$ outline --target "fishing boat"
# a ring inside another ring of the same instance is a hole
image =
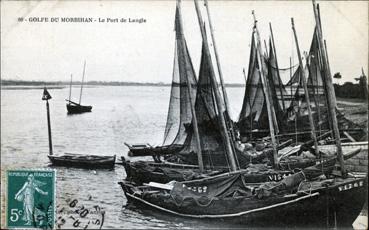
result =
[[[201,171],[198,165],[180,164],[171,162],[139,161],[132,162],[121,157],[122,162],[126,172],[126,180],[137,185],[141,185],[150,182],[167,183],[171,181],[177,181],[179,182],[205,178],[229,172],[229,168],[225,166],[220,166],[215,168],[205,167],[203,171]],[[296,154],[296,151],[282,151],[279,155],[279,169],[277,170],[269,165],[261,163],[250,164],[242,170],[245,180],[250,183],[256,183],[272,181],[278,182],[282,180],[286,177],[293,174],[298,170],[305,169],[307,177],[314,178],[320,175],[329,173],[333,171],[337,158],[334,154],[330,153],[320,158],[310,158],[302,157]],[[361,152],[362,148],[361,147],[353,148],[351,147],[343,153],[345,161],[355,156]],[[329,153],[328,149],[325,152]]]
[[[70,153],[66,153],[59,155],[54,155],[53,150],[51,130],[50,114],[48,101],[52,98],[45,86],[43,94],[42,99],[46,101],[46,102],[48,129],[49,153],[48,157],[52,165],[57,166],[72,167],[92,169],[113,169],[115,166],[116,155],[110,156],[88,155]]]
[[[164,135],[163,146],[152,146],[148,144],[140,145],[132,145],[125,143],[129,149],[129,157],[142,156],[152,156],[157,163],[161,162],[160,158],[164,158],[167,163],[156,164],[160,169],[166,171],[174,168],[174,164],[178,166],[178,176],[185,172],[179,170],[192,168],[195,172],[197,167],[200,174],[211,174],[211,171],[223,172],[223,168],[227,165],[227,160],[224,154],[225,150],[232,151],[231,147],[225,147],[231,145],[229,139],[224,137],[227,133],[224,126],[233,122],[227,116],[220,118],[218,111],[225,111],[224,107],[219,109],[214,100],[215,94],[220,94],[213,87],[215,83],[210,77],[209,62],[203,49],[201,60],[199,78],[197,82],[183,32],[181,14],[180,9],[177,4],[175,18],[175,33],[176,33],[174,62],[172,86],[167,122]],[[138,168],[138,164],[123,160],[127,173],[134,170],[133,174],[141,174],[139,168],[144,168],[143,164]],[[243,164],[250,159],[240,154],[240,164]],[[150,178],[153,174],[144,174],[140,177],[145,178]],[[222,119],[222,127],[218,124]]]
[[[81,168],[94,169],[112,169],[116,166],[115,165],[116,156],[109,156],[89,155],[85,155],[69,153],[65,153],[65,154],[58,156],[52,155],[48,155],[48,157],[52,165],[56,166],[73,167]]]
[[[189,127],[194,117],[193,114],[193,104],[195,103],[197,86],[196,75],[192,63],[190,55],[185,38],[181,33],[179,28],[182,27],[179,17],[179,13],[177,8],[175,19],[175,28],[176,33],[172,79],[171,90],[166,124],[162,146],[152,146],[149,144],[125,144],[129,149],[128,156],[135,156],[154,155],[157,160],[159,155],[175,154],[181,151],[184,151],[184,145],[187,140],[188,143],[188,130],[194,127]]]
[[[302,67],[298,64],[293,66],[290,58],[290,68],[279,68],[271,23],[269,23],[270,30],[269,47],[269,52],[265,52],[261,59],[264,66],[264,73],[267,77],[267,81],[262,81],[259,72],[258,74],[257,47],[252,39],[248,72],[243,71],[246,84],[243,102],[238,120],[236,124],[243,141],[267,136],[269,133],[268,117],[264,92],[263,92],[266,87],[272,96],[270,99],[274,108],[273,119],[279,124],[275,127],[280,138],[293,138],[296,142],[311,139],[310,134],[311,130],[305,94],[309,94],[311,111],[315,125],[314,129],[318,136],[332,129],[331,121],[327,111],[328,106],[327,95],[325,91],[326,85],[322,77],[325,75],[324,70],[321,64],[322,55],[321,50],[318,44],[317,32],[315,28],[309,51],[306,55],[307,62],[306,66]],[[357,140],[361,140],[366,134],[360,126],[347,119],[341,112],[337,111],[337,116],[339,128],[341,135],[346,135],[348,134]],[[303,71],[306,73],[308,91],[305,92],[301,76]],[[284,85],[281,79],[281,75],[291,79]],[[266,51],[268,48],[266,42],[265,44]]]
[[[176,7],[175,28],[176,37],[172,86],[168,115],[164,136],[163,146],[152,146],[147,144],[141,145],[131,145],[126,143],[129,149],[128,155],[132,157],[137,156],[152,155],[156,161],[159,161],[158,157],[164,155],[164,159],[172,162],[191,165],[199,162],[199,168],[210,167],[221,167],[227,165],[227,160],[224,151],[232,155],[235,147],[235,136],[234,132],[229,133],[228,130],[232,130],[233,123],[229,116],[227,107],[228,103],[224,86],[221,79],[221,84],[223,92],[223,98],[214,86],[218,83],[210,76],[215,74],[213,68],[208,67],[213,64],[208,60],[204,46],[202,50],[199,78],[197,82],[183,32],[183,27],[180,9]],[[245,156],[239,155],[240,164],[250,160]],[[228,162],[231,164],[236,168],[236,162]]]
[[[83,88],[85,74],[86,62],[85,60],[84,65],[82,79],[80,93],[79,101],[78,103],[74,102],[71,100],[72,82],[72,76],[71,74],[70,88],[69,95],[69,99],[66,99],[67,103],[68,102],[66,105],[68,113],[69,114],[78,114],[86,112],[91,112],[92,108],[92,106],[81,105],[81,101]]]
[[[213,221],[224,221],[241,222],[249,227],[254,226],[262,227],[262,225],[280,227],[306,226],[323,227],[329,222],[329,226],[348,226],[353,222],[360,212],[366,197],[367,175],[353,175],[346,178],[335,177],[319,180],[306,180],[303,173],[297,173],[285,178],[279,182],[253,183],[245,183],[245,178],[241,172],[232,172],[204,179],[168,184],[151,183],[141,186],[136,186],[130,182],[125,181],[119,182],[129,202],[145,209],[151,209],[172,215],[188,218],[207,219]]]
[[[249,172],[238,168],[238,159],[239,155],[232,147],[230,126],[225,122],[226,118],[222,101],[218,93],[208,45],[205,30],[197,0],[194,1],[203,40],[203,52],[197,91],[200,93],[205,79],[212,83],[206,92],[211,92],[211,99],[220,113],[214,113],[219,122],[206,126],[206,129],[201,129],[202,124],[207,120],[198,116],[209,117],[209,110],[195,110],[198,120],[200,143],[198,153],[209,147],[200,142],[204,137],[215,137],[220,136],[220,138],[206,139],[210,146],[221,144],[229,172],[204,178],[185,181],[172,181],[165,183],[150,182],[138,185],[128,179],[119,182],[128,201],[145,208],[149,208],[169,214],[189,218],[220,220],[240,221],[249,225],[255,223],[259,228],[264,223],[287,226],[291,227],[295,223],[312,225],[316,227],[328,223],[328,227],[333,225],[345,226],[352,223],[360,212],[365,200],[368,183],[367,174],[363,174],[346,171],[336,113],[336,104],[331,77],[326,55],[322,57],[325,76],[326,90],[328,97],[328,112],[332,120],[332,130],[337,149],[337,155],[323,161],[319,164],[303,168],[277,182],[272,181],[254,182],[248,182]],[[268,90],[264,90],[266,107],[271,138],[272,166],[277,169],[282,157],[290,154],[288,152],[279,157],[275,140],[275,120]],[[307,105],[309,125],[312,129],[311,136],[316,155],[320,153],[314,130],[314,122],[312,118],[306,84],[304,84],[305,97]],[[266,82],[261,61],[261,50],[259,33],[257,29],[255,15],[253,11],[255,24],[254,26],[257,58],[261,76],[261,81]],[[323,43],[319,19],[316,6],[313,0],[314,14],[318,30],[319,46],[324,55],[326,52]],[[299,66],[303,67],[301,56],[299,51],[294,23],[292,18],[292,26],[298,52]],[[203,155],[197,154],[200,174],[204,172]],[[218,132],[206,133],[215,126]],[[177,1],[177,13],[180,9],[180,1]],[[207,101],[203,95],[201,102]],[[302,72],[303,83],[305,76]],[[206,0],[204,5],[208,5]],[[196,105],[200,104],[196,100]]]
[[[166,183],[173,180],[180,181],[203,178],[229,171],[230,161],[225,152],[235,156],[237,163],[234,167],[240,169],[246,169],[250,174],[247,178],[249,182],[278,181],[293,173],[296,168],[304,168],[319,164],[324,158],[315,157],[322,154],[315,154],[313,149],[309,150],[317,156],[306,158],[298,156],[315,142],[309,140],[306,144],[294,147],[294,152],[284,155],[284,149],[290,142],[280,143],[274,152],[271,141],[264,141],[245,150],[238,148],[238,143],[234,141],[234,136],[229,135],[232,122],[229,115],[224,116],[224,130],[221,125],[220,116],[216,111],[226,111],[222,114],[227,114],[227,108],[219,108],[214,98],[221,98],[217,94],[217,89],[212,85],[214,74],[211,63],[206,55],[205,42],[202,51],[199,79],[197,85],[196,99],[193,108],[184,107],[181,114],[172,114],[177,110],[172,100],[176,85],[172,85],[172,96],[168,116],[164,143],[166,141],[170,133],[174,134],[175,140],[172,144],[154,147],[148,144],[132,145],[125,143],[129,149],[128,157],[142,156],[152,156],[154,161],[145,161],[131,162],[122,157],[122,161],[126,172],[127,178],[139,185],[151,181]],[[186,44],[182,30],[180,9],[177,4],[175,21],[176,41],[176,54],[185,53],[178,44]],[[255,25],[252,39],[251,59],[254,64],[250,64],[249,69],[254,69],[258,60],[257,53],[259,52],[255,42],[256,34]],[[190,97],[181,95],[176,98],[179,105],[189,105]],[[194,115],[196,122],[187,119],[185,124],[182,114]],[[181,65],[187,64],[184,60],[178,61],[173,62],[179,65],[173,69],[182,70]],[[276,158],[278,158],[277,167],[273,167],[273,153],[277,152]],[[184,72],[179,71],[180,78],[185,83],[187,78]],[[225,98],[218,99],[220,104],[228,105]],[[360,150],[356,150],[347,154],[350,156],[357,154]],[[266,114],[271,118],[273,110],[269,109]],[[316,138],[318,140],[325,138],[327,133]],[[277,122],[270,119],[271,128]],[[182,121],[177,127],[172,121]],[[258,79],[262,80],[262,75],[258,74]],[[185,93],[186,83],[182,86]],[[179,145],[177,140],[183,140]],[[189,55],[185,60],[190,61]],[[179,76],[174,72],[173,76]],[[224,90],[223,95],[227,95]],[[271,130],[271,135],[275,133]]]

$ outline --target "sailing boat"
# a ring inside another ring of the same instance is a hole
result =
[[[174,145],[181,139],[181,149],[166,158],[166,163],[159,162],[158,155],[168,154],[167,150],[156,153],[152,151],[156,149],[160,150],[164,147],[149,148],[143,145],[141,153],[131,145],[129,156],[153,155],[157,163],[143,162],[129,162],[122,158],[128,178],[130,178],[140,184],[147,181],[152,180],[161,182],[175,179],[179,180],[196,178],[228,171],[227,164],[228,160],[224,153],[228,151],[232,151],[232,148],[227,148],[226,145],[230,145],[230,138],[224,137],[229,134],[224,129],[227,117],[223,115],[224,108],[218,108],[218,104],[214,100],[215,96],[221,104],[218,93],[216,88],[214,91],[215,80],[211,78],[214,74],[209,67],[211,64],[206,56],[204,45],[203,45],[200,68],[199,80],[197,84],[197,91],[190,94],[176,96],[180,101],[180,105],[187,106],[182,109],[179,117],[181,122],[176,132],[167,128],[173,126],[173,111],[175,112],[172,102],[173,95],[176,85],[172,85],[172,94],[165,137],[166,141],[171,133],[175,134]],[[196,83],[195,76],[190,58],[187,51],[185,39],[183,33],[181,18],[180,3],[177,2],[175,22],[176,32],[176,48],[175,65],[175,70],[179,70],[179,75],[182,82],[181,92],[187,92],[189,87],[186,89],[188,78],[193,79],[191,85]],[[243,157],[243,163],[250,160]],[[183,118],[183,113],[188,115]],[[235,162],[233,162],[233,167],[236,167]],[[219,121],[223,118],[223,122]]]
[[[316,223],[325,223],[332,220],[341,224],[351,223],[359,213],[365,200],[365,193],[368,182],[366,174],[347,174],[344,166],[337,123],[335,119],[335,99],[332,90],[333,86],[331,81],[327,80],[327,92],[330,98],[329,112],[332,117],[334,135],[336,140],[341,171],[341,175],[328,173],[322,178],[310,178],[306,176],[310,167],[285,178],[279,182],[248,183],[245,177],[245,172],[238,170],[230,164],[230,172],[202,179],[183,182],[173,182],[165,184],[151,183],[141,186],[137,186],[128,181],[119,182],[128,200],[128,201],[163,212],[174,215],[190,218],[222,220],[229,220],[233,221],[236,219],[248,224],[254,221],[259,225],[266,222],[275,224],[282,223],[289,225],[293,223],[307,224]],[[214,82],[214,77],[206,38],[202,26],[203,24],[198,12],[199,22],[202,31],[205,57],[207,61],[210,74],[210,80]],[[331,78],[326,61],[326,56],[324,56],[324,67],[327,78]],[[228,152],[227,157],[231,162],[236,160],[232,152]],[[221,112],[220,100],[214,100]],[[197,0],[195,0],[196,11],[199,12]],[[313,2],[315,17],[316,15],[315,0]],[[322,42],[321,29],[319,38]],[[225,127],[223,122],[219,122],[221,126]],[[320,22],[316,17],[317,25]],[[302,66],[301,57],[299,57],[301,66]],[[213,90],[217,88],[212,84]],[[256,52],[260,54],[260,48]],[[324,48],[320,47],[324,53]],[[222,114],[218,114],[221,119]]]
[[[180,181],[206,177],[228,171],[231,164],[228,151],[235,155],[237,163],[234,168],[244,169],[249,172],[247,179],[254,182],[273,180],[280,180],[294,172],[290,171],[296,167],[301,168],[317,165],[317,159],[304,159],[299,161],[287,159],[291,152],[281,152],[281,160],[279,165],[282,170],[275,170],[265,164],[256,164],[263,162],[272,161],[272,156],[273,148],[267,147],[262,151],[253,149],[249,149],[245,151],[238,150],[236,145],[229,134],[229,126],[225,125],[230,123],[229,116],[224,116],[224,124],[220,120],[222,115],[226,112],[220,113],[217,111],[225,111],[225,108],[218,108],[218,103],[222,105],[222,99],[217,94],[218,90],[214,85],[214,73],[211,62],[207,56],[205,47],[207,43],[203,42],[199,78],[197,85],[197,89],[194,110],[196,120],[196,124],[188,119],[189,124],[184,123],[187,127],[185,134],[183,143],[178,151],[164,151],[163,148],[169,149],[171,146],[151,147],[142,146],[140,150],[130,145],[129,156],[153,156],[156,162],[143,161],[133,162],[127,161],[122,157],[123,164],[127,175],[127,179],[133,181],[138,184],[146,183],[152,181],[164,183],[174,180]],[[178,2],[176,12],[176,33],[177,45],[185,41],[182,32],[178,33],[181,29],[180,11]],[[160,161],[160,155],[170,154],[164,163]],[[360,151],[356,149],[355,151],[347,153],[347,157],[357,154]],[[197,131],[199,135],[200,147],[197,146],[198,141],[196,132],[194,127],[197,127]],[[299,147],[294,153],[303,151]],[[185,100],[189,97],[176,97]],[[167,117],[171,117],[171,108]],[[204,28],[201,32],[206,36]],[[227,149],[227,141],[231,147]],[[220,98],[216,103],[215,98]],[[199,157],[199,151],[202,155]],[[191,111],[189,107],[187,111]],[[177,136],[181,136],[180,132]],[[177,53],[181,52],[179,49]],[[179,66],[178,69],[183,68]]]
[[[267,100],[266,96],[268,92],[272,92],[271,87],[269,88],[266,83],[263,79],[262,75],[266,76],[272,71],[268,71],[267,65],[268,63],[265,57],[261,56],[261,64],[259,68],[257,52],[257,46],[254,40],[255,35],[256,31],[253,30],[251,38],[251,50],[250,54],[249,65],[244,98],[242,108],[239,116],[238,123],[239,130],[241,135],[243,136],[247,135],[250,131],[253,132],[253,130],[259,130],[256,132],[263,132],[264,135],[269,132],[269,125],[267,106]],[[258,70],[263,68],[263,73]],[[270,52],[270,57],[272,57],[272,52]],[[274,84],[270,84],[270,86],[274,86]]]
[[[179,19],[179,8],[176,9],[175,23],[176,33],[174,59],[172,81],[170,99],[163,143],[161,146],[152,146],[148,144],[144,145],[132,145],[125,143],[129,150],[128,156],[154,156],[155,162],[160,162],[160,156],[177,153],[183,149],[188,133],[189,125],[193,118],[191,105],[194,104],[196,93],[196,75],[192,63],[184,36],[180,34],[179,28],[181,23]]]
[[[290,88],[292,98],[290,106],[286,111],[286,130],[305,133],[310,129],[306,129],[308,121],[307,120],[307,107],[306,102],[303,98],[304,92],[301,92],[303,87],[301,76],[302,72],[303,71],[308,75],[307,85],[309,90],[308,95],[312,99],[311,106],[313,113],[315,123],[316,132],[322,134],[332,129],[331,119],[327,110],[328,108],[328,98],[326,94],[326,90],[327,86],[323,79],[324,75],[324,70],[322,66],[322,54],[319,48],[318,42],[317,27],[315,28],[309,52],[305,59],[307,63],[304,70],[299,67],[286,85],[286,87]],[[360,126],[347,119],[341,112],[337,111],[337,116],[339,128],[341,133],[346,135],[346,131],[358,140],[362,138],[365,134],[360,127]],[[302,135],[299,139],[303,139]]]
[[[327,110],[327,105],[328,101],[325,91],[326,86],[322,78],[324,74],[321,64],[321,54],[318,45],[316,28],[315,28],[311,44],[310,49],[306,56],[307,64],[302,69],[299,65],[284,69],[279,69],[277,59],[271,23],[270,25],[271,37],[269,40],[269,52],[263,58],[264,64],[267,68],[265,75],[268,76],[270,91],[273,97],[273,104],[275,111],[275,115],[278,125],[279,137],[286,139],[296,136],[296,140],[305,141],[310,139],[310,132],[307,105],[304,94],[303,84],[301,76],[304,70],[307,76],[308,94],[311,99],[310,104],[315,125],[316,133],[323,136],[332,129]],[[269,133],[268,126],[267,113],[261,79],[259,78],[253,42],[250,57],[249,70],[246,78],[245,72],[246,85],[244,99],[239,119],[237,123],[240,133],[242,139],[248,138],[252,140],[256,138],[264,137]],[[339,126],[342,133],[347,132],[356,139],[360,139],[366,134],[361,131],[360,127],[345,117],[337,110]],[[280,72],[293,71],[291,70],[296,69],[287,84],[283,85],[280,76]]]
[[[72,82],[72,74],[71,77],[70,86],[69,99],[66,99],[67,103],[68,102],[66,106],[67,108],[68,114],[78,114],[86,112],[91,112],[92,108],[92,106],[87,106],[81,105],[82,92],[83,88],[85,74],[86,62],[85,60],[84,65],[82,79],[80,93],[79,101],[78,103],[74,102],[71,100]]]
[[[169,106],[163,144],[162,146],[153,147],[149,145],[130,145],[125,143],[129,148],[128,156],[153,156],[155,162],[142,161],[136,162],[130,162],[121,157],[128,177],[136,180],[139,184],[148,180],[160,181],[164,181],[183,178],[184,173],[193,176],[202,172],[212,173],[211,171],[200,169],[197,163],[197,153],[201,152],[201,147],[198,138],[198,126],[197,121],[199,118],[195,114],[200,105],[196,102],[202,92],[202,88],[197,94],[197,87],[196,76],[183,32],[180,9],[177,3],[175,18],[175,50],[173,72],[170,101]],[[159,156],[164,156],[166,162],[162,163]],[[177,172],[173,169],[181,169],[181,172]]]

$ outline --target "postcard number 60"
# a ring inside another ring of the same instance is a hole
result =
[[[15,209],[11,209],[10,221],[15,222],[19,219],[19,215],[22,215],[22,210]]]

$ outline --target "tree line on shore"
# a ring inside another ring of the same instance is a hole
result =
[[[352,98],[367,99],[368,97],[368,84],[367,79],[364,73],[360,76],[361,77],[355,78],[356,84],[352,82],[346,82],[342,85],[338,84],[334,84],[335,93],[337,97],[346,98]],[[341,79],[342,77],[340,73],[335,73],[337,74],[334,74],[333,78],[337,79]]]
[[[350,82],[346,82],[342,85],[338,84],[334,84],[335,93],[337,97],[346,98],[353,98],[368,99],[368,90],[367,79],[365,75],[363,75],[356,79],[357,83]],[[41,86],[45,85],[52,86],[69,85],[69,82],[59,81],[36,81],[14,80],[1,80],[1,86]],[[88,81],[85,85],[99,86],[97,85],[108,86],[170,86],[170,83],[165,83],[161,82],[155,83],[128,82],[108,81],[110,82],[102,81]],[[230,84],[225,84],[229,87],[244,87],[244,84],[232,83]],[[341,78],[339,73],[334,74],[334,78],[339,79]],[[74,85],[79,85],[82,83],[77,81],[72,83]]]

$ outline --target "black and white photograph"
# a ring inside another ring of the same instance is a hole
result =
[[[229,0],[75,0],[1,0],[1,229],[292,229],[368,229],[368,125],[369,1],[343,0],[332,1],[312,0]]]

